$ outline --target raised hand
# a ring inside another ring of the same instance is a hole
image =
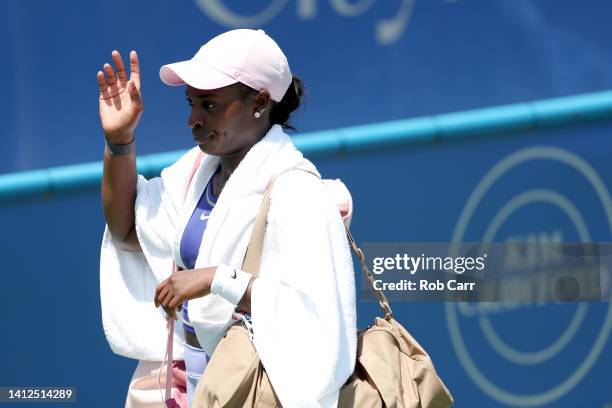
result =
[[[116,73],[109,63],[104,64],[104,72],[98,70],[97,77],[100,92],[99,103],[99,108],[101,123],[106,138],[109,142],[117,144],[125,144],[132,141],[137,124],[143,111],[143,105],[141,95],[140,68],[137,53],[132,50],[130,54],[130,74],[129,79],[120,53],[116,50],[111,53],[116,69]]]

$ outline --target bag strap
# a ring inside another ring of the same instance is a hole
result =
[[[167,319],[167,327],[168,331],[167,336],[166,352],[162,361],[157,377],[157,383],[161,394],[161,385],[160,376],[165,363],[166,367],[165,392],[165,397],[163,397],[165,407],[170,407],[171,393],[171,389],[173,385],[172,369],[173,355],[174,319]],[[185,201],[193,178],[203,159],[204,155],[201,151],[199,151],[188,178],[186,182],[183,198],[183,202]],[[172,273],[177,271],[176,263],[173,261]]]
[[[274,181],[272,181],[265,192],[260,210],[255,220],[251,236],[246,251],[242,266],[242,270],[251,274],[255,279],[259,276],[261,257],[263,250],[263,241],[267,220],[267,215],[269,211],[271,188]]]
[[[247,248],[241,269],[249,273],[255,278],[259,276],[261,257],[263,250],[263,242],[267,221],[267,217],[270,205],[270,196],[272,191],[272,187],[276,180],[283,174],[290,171],[304,171],[318,178],[318,175],[306,169],[292,168],[283,171],[276,176],[269,184],[264,194],[261,207],[255,220],[249,243],[248,242]]]
[[[351,233],[345,222],[344,224],[345,230],[351,249],[359,259],[362,272],[368,280],[371,289],[378,299],[379,305],[383,311],[385,320],[389,321],[394,317],[389,303],[384,293],[380,290],[376,288],[373,276],[366,263],[364,254],[358,246],[353,238]]]
[[[256,279],[259,275],[264,236],[270,204],[270,196],[272,189],[274,183],[279,176],[288,171],[299,170],[307,172],[319,178],[319,176],[307,170],[295,168],[287,170],[281,173],[273,180],[269,184],[265,192],[260,210],[256,218],[242,267],[243,271],[250,273]],[[368,280],[371,289],[377,298],[380,306],[384,314],[384,319],[388,321],[392,319],[393,315],[390,305],[384,293],[380,290],[376,289],[373,276],[366,264],[365,257],[363,253],[354,240],[347,224],[343,222],[345,230],[351,249],[358,258],[360,263],[362,272]]]

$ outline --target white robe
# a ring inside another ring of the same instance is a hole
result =
[[[350,251],[336,202],[339,196],[350,197],[344,185],[336,180],[323,182],[312,175],[301,171],[288,171],[278,178],[273,188],[259,276],[252,286],[251,305],[255,346],[280,401],[286,407],[333,407],[337,405],[338,391],[353,370],[356,351],[356,323],[354,274]],[[180,265],[179,246],[183,230],[206,185],[219,163],[219,157],[206,156],[195,174],[183,204],[186,182],[198,152],[197,146],[164,171],[161,176],[148,181],[139,176],[136,205],[136,230],[143,253],[131,253],[118,249],[106,229],[101,250],[101,293],[104,330],[113,351],[124,356],[148,360],[161,360],[165,350],[165,322],[162,309],[154,309],[153,294],[158,283],[170,275],[173,259]],[[287,169],[300,168],[316,172],[314,165],[305,159],[279,125],[274,125],[264,138],[250,150],[227,182],[210,215],[196,262],[195,268],[225,264],[240,269],[256,215],[269,182]],[[213,294],[189,302],[189,315],[200,344],[210,355],[231,323],[231,315],[235,305]],[[175,358],[181,358],[184,343],[181,325],[176,324]]]

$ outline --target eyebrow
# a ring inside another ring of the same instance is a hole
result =
[[[193,98],[201,98],[213,97],[217,97],[219,96],[214,93],[206,93],[202,94],[194,95],[193,94]],[[185,96],[189,98],[192,98],[192,96],[189,95],[188,91],[185,91]]]

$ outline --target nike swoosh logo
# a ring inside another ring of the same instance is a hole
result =
[[[207,215],[203,214],[200,216],[200,220],[204,221],[207,220],[210,216],[211,215]]]
[[[235,268],[233,271],[233,275],[231,277],[234,279],[236,279],[237,276]]]

